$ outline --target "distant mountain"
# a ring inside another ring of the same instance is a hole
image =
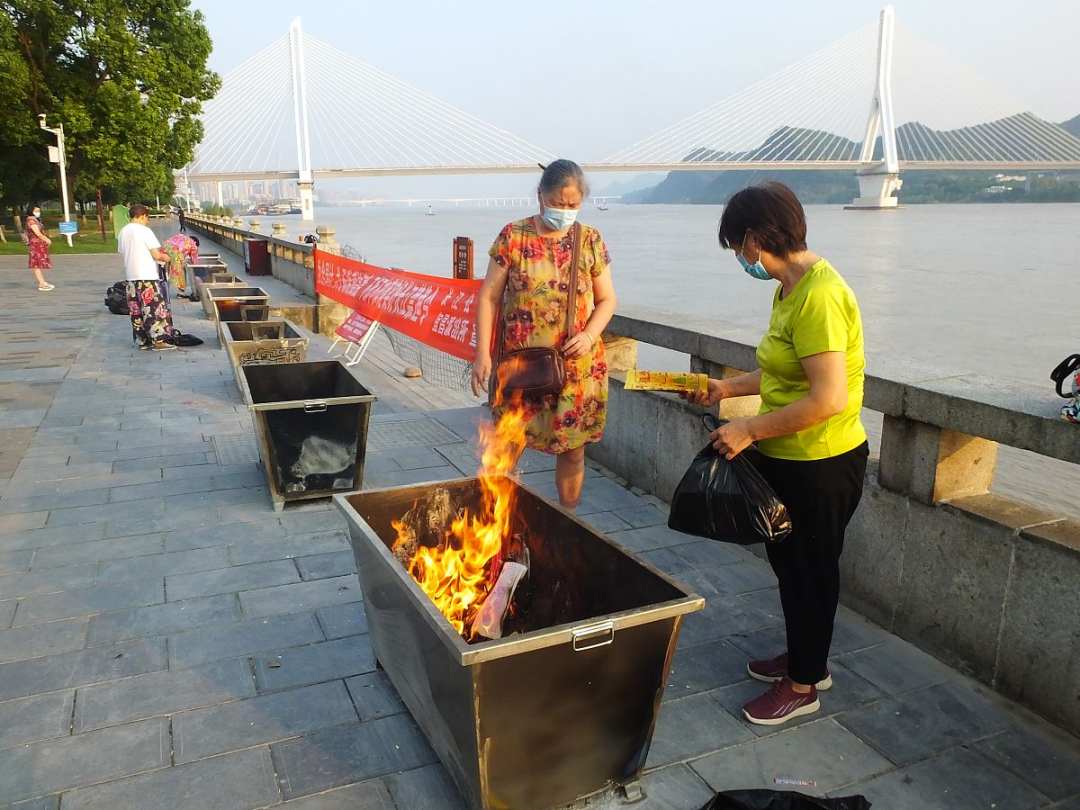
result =
[[[1066,121],[1060,123],[1059,126],[1080,139],[1080,113],[1078,115]]]

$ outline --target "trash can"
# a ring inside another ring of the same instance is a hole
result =
[[[338,360],[277,364],[241,365],[242,395],[251,410],[261,458],[275,510],[281,512],[286,502],[328,497],[334,493],[356,491],[362,486],[369,418],[375,398]]]
[[[255,304],[268,305],[270,297],[266,291],[242,282],[232,283],[203,284],[202,292],[203,304],[209,318],[215,321],[219,321],[217,303],[236,302],[246,304]],[[243,320],[238,315],[234,320]]]
[[[246,239],[244,243],[244,258],[245,270],[248,275],[258,276],[271,274],[270,260],[268,248],[269,244],[266,239]]]
[[[244,391],[240,368],[246,365],[272,363],[297,363],[306,361],[309,342],[308,333],[286,320],[262,320],[251,321],[222,321],[219,325],[222,344],[232,364],[238,387],[243,395]]]
[[[203,261],[201,256],[200,261],[187,264],[187,274],[186,285],[190,300],[197,300],[200,296],[200,290],[201,284],[206,283],[212,274],[227,272],[227,267],[222,261]]]

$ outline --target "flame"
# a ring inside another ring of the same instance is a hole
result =
[[[452,521],[449,534],[438,547],[418,546],[408,565],[408,571],[458,633],[463,633],[493,585],[498,573],[489,564],[500,554],[505,540],[510,536],[516,489],[509,477],[525,447],[525,428],[528,421],[523,408],[515,406],[504,409],[496,423],[482,425],[480,429],[481,465],[478,478],[482,496],[478,511],[472,515],[466,509]],[[409,527],[400,521],[392,521],[397,534],[393,549],[414,544],[417,540]]]

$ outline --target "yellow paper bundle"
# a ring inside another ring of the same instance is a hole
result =
[[[682,392],[692,393],[699,392],[703,393],[708,391],[708,376],[703,373],[631,370],[626,373],[625,388],[629,390],[644,390]]]

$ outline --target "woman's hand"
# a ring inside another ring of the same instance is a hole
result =
[[[729,421],[713,432],[710,436],[713,448],[724,455],[728,460],[732,459],[753,443],[753,437],[750,425],[752,418],[741,418]]]
[[[583,331],[571,338],[565,343],[562,350],[562,354],[569,359],[576,359],[585,356],[592,350],[595,340],[589,332]]]
[[[680,396],[696,405],[705,406],[715,405],[723,399],[729,396],[725,389],[724,382],[725,381],[709,378],[707,392],[680,392]]]
[[[478,353],[473,363],[471,378],[471,386],[473,394],[478,397],[487,392],[492,369],[492,360],[490,354],[484,353],[485,354]]]

